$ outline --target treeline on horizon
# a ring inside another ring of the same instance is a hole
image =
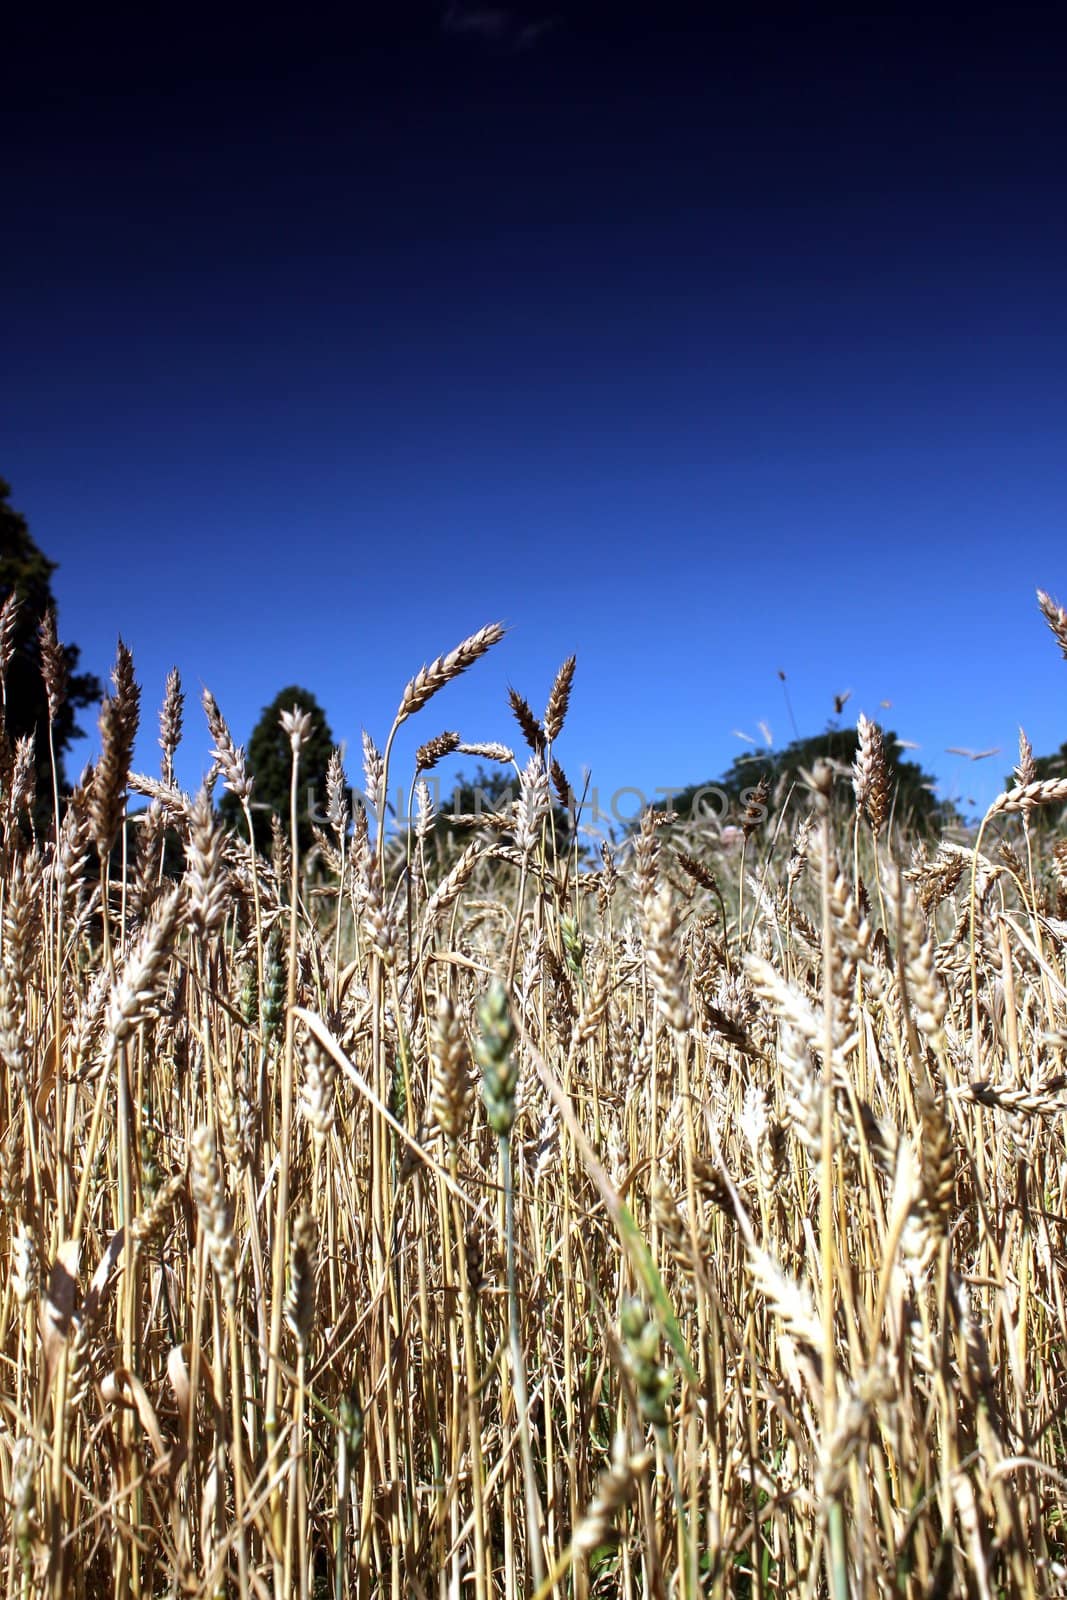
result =
[[[51,578],[57,567],[34,543],[25,517],[10,505],[10,486],[0,477],[0,595],[5,619],[0,646],[9,665],[3,724],[13,745],[33,736],[22,757],[33,768],[36,825],[46,830],[53,814],[54,791],[71,791],[64,761],[73,742],[84,735],[76,715],[100,701],[103,691],[97,676],[79,670],[79,647],[59,644]],[[792,814],[805,778],[819,760],[829,760],[844,779],[857,761],[858,729],[834,719],[820,732],[795,738],[783,747],[743,752],[719,775],[646,798],[630,787],[605,800],[595,787],[573,788],[557,757],[552,760],[553,818],[557,847],[572,847],[575,833],[630,833],[646,806],[670,813],[680,822],[707,821],[723,829],[741,827],[758,809]],[[418,750],[415,783],[405,801],[373,792],[373,743],[364,735],[364,784],[351,790],[352,802],[365,808],[378,825],[398,827],[414,821],[419,782],[425,783],[434,812],[433,832],[440,839],[492,821],[515,797],[526,753],[544,753],[544,725],[518,691],[508,689],[509,704],[521,737],[521,748],[466,743],[457,732],[443,732]],[[325,818],[327,769],[335,741],[326,714],[311,689],[289,684],[265,706],[248,742],[248,764],[255,783],[252,808],[257,848],[269,850],[273,819],[287,819],[289,807],[289,744],[278,722],[282,711],[297,706],[312,718],[305,754],[300,843],[309,850]],[[928,836],[947,827],[967,827],[970,821],[953,801],[937,797],[935,776],[901,753],[905,747],[891,729],[882,729],[892,795],[894,821]],[[1067,771],[1067,740],[1054,753],[1029,759],[1035,779],[1057,778]],[[440,763],[456,754],[477,760],[473,773],[456,770],[445,788]],[[224,793],[217,808],[229,826],[239,826],[242,811],[233,794]],[[51,738],[48,695],[42,665],[49,665],[53,683]],[[1005,777],[1005,788],[1017,780],[1014,772]]]

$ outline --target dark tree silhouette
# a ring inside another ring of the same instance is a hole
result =
[[[301,750],[298,795],[298,835],[301,851],[307,851],[313,843],[313,811],[320,819],[325,807],[325,776],[334,741],[324,712],[311,691],[295,685],[283,688],[261,714],[248,744],[247,767],[254,780],[252,810],[257,849],[269,852],[271,836],[271,816],[276,814],[288,833],[292,755],[290,737],[280,726],[280,714],[295,706],[311,715],[310,733]],[[226,824],[244,831],[241,808],[233,795],[225,791],[218,810]]]
[[[10,485],[0,477],[0,603],[14,593],[18,603],[11,640],[12,653],[5,674],[3,724],[11,749],[19,738],[32,734],[35,739],[38,823],[45,826],[52,809],[52,778],[49,748],[49,708],[41,667],[40,625],[46,613],[56,611],[50,580],[58,565],[47,558],[32,539],[26,518],[10,505]],[[58,647],[56,663],[65,682],[65,695],[55,710],[52,731],[60,792],[68,786],[64,758],[72,742],[83,734],[76,724],[76,712],[98,701],[102,691],[99,680],[93,674],[78,672],[79,648],[70,644]]]
[[[510,767],[487,771],[480,765],[470,780],[461,771],[456,774],[451,792],[441,803],[435,818],[434,827],[438,838],[468,843],[471,835],[470,827],[453,822],[454,817],[480,816],[490,813],[505,817],[511,805],[520,795],[520,779]],[[550,816],[556,851],[566,851],[572,832],[572,817],[553,790]]]
[[[736,758],[728,770],[716,780],[691,786],[672,797],[671,807],[681,818],[687,818],[702,799],[701,790],[709,791],[703,798],[724,821],[738,822],[748,796],[765,776],[769,783],[772,805],[804,804],[801,771],[811,771],[816,761],[825,759],[850,768],[857,754],[858,736],[855,727],[831,727],[821,734],[795,740],[781,750],[745,753]],[[893,819],[927,833],[954,819],[952,808],[939,800],[933,791],[934,779],[916,763],[902,758],[895,733],[883,731],[892,795]],[[722,794],[727,795],[731,816],[722,818]]]

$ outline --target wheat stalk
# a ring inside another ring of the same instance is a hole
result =
[[[446,655],[435,658],[428,666],[424,666],[407,685],[402,696],[395,720],[398,725],[421,710],[437,692],[471,666],[505,635],[501,624],[493,623],[485,626],[464,640]]]

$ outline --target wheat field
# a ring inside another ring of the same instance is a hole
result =
[[[555,826],[574,659],[560,669],[543,716],[513,694],[519,749],[435,735],[426,707],[501,638],[491,625],[416,673],[380,750],[366,737],[360,786],[370,805],[403,782],[416,801],[405,831],[349,811],[350,778],[335,755],[313,849],[299,847],[305,714],[286,713],[293,791],[268,857],[251,848],[255,779],[210,693],[203,698],[214,792],[182,793],[173,766],[185,714],[177,673],[165,686],[158,775],[130,772],[142,693],[122,645],[100,718],[101,758],[35,833],[32,750],[2,742],[0,1453],[8,1597],[579,1597],[1042,1595],[1067,1592],[1067,1144],[1067,834],[1057,832],[1067,781],[1037,780],[1024,742],[1016,778],[972,833],[937,843],[899,832],[880,729],[861,718],[855,769],[819,765],[789,795],[762,791],[726,833],[655,814],[593,856]],[[458,747],[511,766],[518,798],[495,815],[441,828],[422,780]],[[396,730],[417,714],[430,725],[413,773],[392,771]],[[1042,594],[1046,622],[1067,657],[1067,615]],[[234,794],[243,824],[225,831],[212,802]],[[63,677],[47,648],[42,665],[54,716]]]

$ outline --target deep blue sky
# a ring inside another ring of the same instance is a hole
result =
[[[914,741],[948,794],[988,801],[1011,762],[1020,721],[1041,753],[1067,740],[1067,671],[1035,608],[1035,584],[1067,600],[1067,60],[1052,7],[685,6],[393,4],[243,15],[232,7],[23,15],[8,40],[0,118],[2,196],[0,471],[57,571],[61,631],[103,678],[120,631],[134,650],[147,708],[139,764],[155,768],[154,709],[173,663],[191,695],[183,781],[198,783],[209,743],[194,699],[206,683],[244,741],[266,701],[294,680],[317,693],[357,775],[360,726],[383,741],[404,684],[423,662],[490,619],[508,624],[508,639],[413,723],[411,744],[449,726],[471,739],[513,738],[504,693],[510,681],[540,710],[559,661],[577,651],[575,698],[560,753],[575,783],[587,764],[601,790],[692,782],[721,772],[765,720],[778,744],[793,736],[777,670],[784,669],[801,733],[824,726],[836,692]],[[944,751],[1002,745],[1004,756],[976,765]]]

